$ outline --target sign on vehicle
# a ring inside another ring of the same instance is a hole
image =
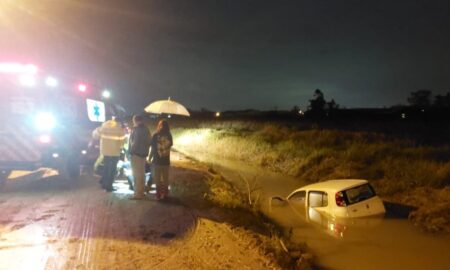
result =
[[[106,119],[106,114],[105,105],[103,102],[90,99],[86,99],[88,115],[90,121],[95,122],[104,122]]]

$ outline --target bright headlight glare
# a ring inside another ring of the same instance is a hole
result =
[[[34,123],[36,128],[40,130],[52,130],[56,125],[56,120],[54,116],[50,113],[40,113],[36,115]]]

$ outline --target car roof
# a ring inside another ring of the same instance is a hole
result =
[[[330,180],[316,183],[312,184],[299,188],[294,191],[295,192],[302,190],[315,190],[313,189],[321,190],[334,191],[336,192],[351,188],[357,186],[368,183],[368,181],[367,180],[359,179],[340,179],[338,180]]]

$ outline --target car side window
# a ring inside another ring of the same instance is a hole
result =
[[[308,203],[309,207],[324,207],[328,205],[328,196],[326,192],[316,191],[310,191],[308,194]]]
[[[289,197],[289,201],[298,204],[304,204],[305,202],[306,195],[306,191],[298,191]]]

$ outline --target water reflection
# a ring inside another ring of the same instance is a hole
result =
[[[367,230],[381,225],[383,221],[383,215],[374,216],[363,218],[339,218],[320,211],[312,207],[308,207],[300,206],[294,203],[285,201],[285,203],[275,202],[277,203],[271,203],[268,210],[268,215],[275,219],[276,221],[281,223],[286,227],[293,228],[310,226],[328,235],[338,239],[347,238],[356,238],[361,231],[367,232]]]

